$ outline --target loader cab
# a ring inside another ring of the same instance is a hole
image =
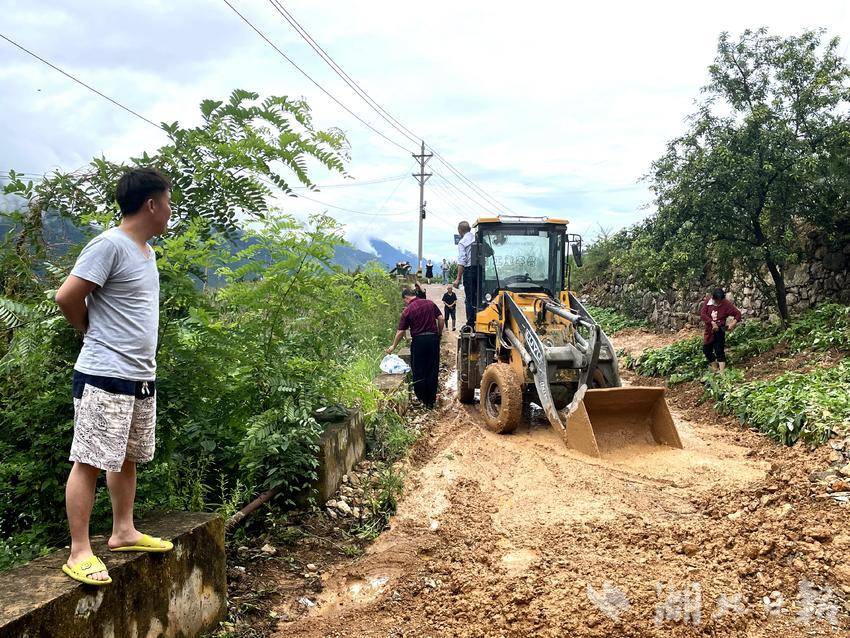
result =
[[[566,221],[543,218],[509,218],[503,217],[480,219],[476,224],[473,258],[478,265],[478,293],[475,308],[480,309],[501,290],[531,293],[544,293],[556,299],[565,286],[565,261],[568,239]]]

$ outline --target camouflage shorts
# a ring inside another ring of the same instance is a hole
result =
[[[156,400],[155,381],[142,382],[88,375],[75,370],[73,380],[74,412],[74,434],[69,460],[82,463],[108,471],[120,472],[125,459],[139,463],[150,461],[153,457],[155,444]]]

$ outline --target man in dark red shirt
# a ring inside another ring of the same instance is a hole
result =
[[[713,291],[711,296],[705,299],[700,310],[700,317],[705,326],[703,351],[710,366],[714,368],[716,362],[720,372],[724,371],[726,366],[725,343],[726,332],[733,330],[735,326],[741,319],[741,313],[726,297],[724,289],[718,288]],[[732,320],[727,326],[727,320],[730,316]]]
[[[418,399],[428,408],[434,408],[438,385],[440,337],[444,327],[444,319],[438,307],[430,300],[417,297],[416,291],[405,289],[402,294],[405,306],[401,316],[393,343],[387,350],[387,355],[392,353],[409,328],[411,335],[411,369],[413,390]]]

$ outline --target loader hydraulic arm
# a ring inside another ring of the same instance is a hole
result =
[[[533,376],[536,389],[543,409],[552,425],[566,433],[566,428],[555,407],[551,392],[548,366],[545,347],[535,330],[513,299],[511,295],[505,295],[507,306],[507,316],[515,320],[521,339],[510,330],[506,330],[504,334],[520,354]]]

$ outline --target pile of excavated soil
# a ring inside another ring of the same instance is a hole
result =
[[[553,430],[530,414],[512,436],[495,435],[484,429],[476,407],[446,402],[418,446],[406,480],[405,494],[391,525],[363,555],[328,568],[313,584],[309,606],[299,602],[298,592],[283,597],[277,609],[279,636],[452,636],[465,637],[516,636],[629,637],[660,636],[834,636],[850,630],[850,534],[847,508],[816,493],[807,477],[824,466],[828,452],[782,447],[717,415],[690,409],[697,388],[685,384],[673,392],[670,407],[685,449],[631,447],[594,459],[567,449]],[[443,358],[453,361],[452,343]]]

